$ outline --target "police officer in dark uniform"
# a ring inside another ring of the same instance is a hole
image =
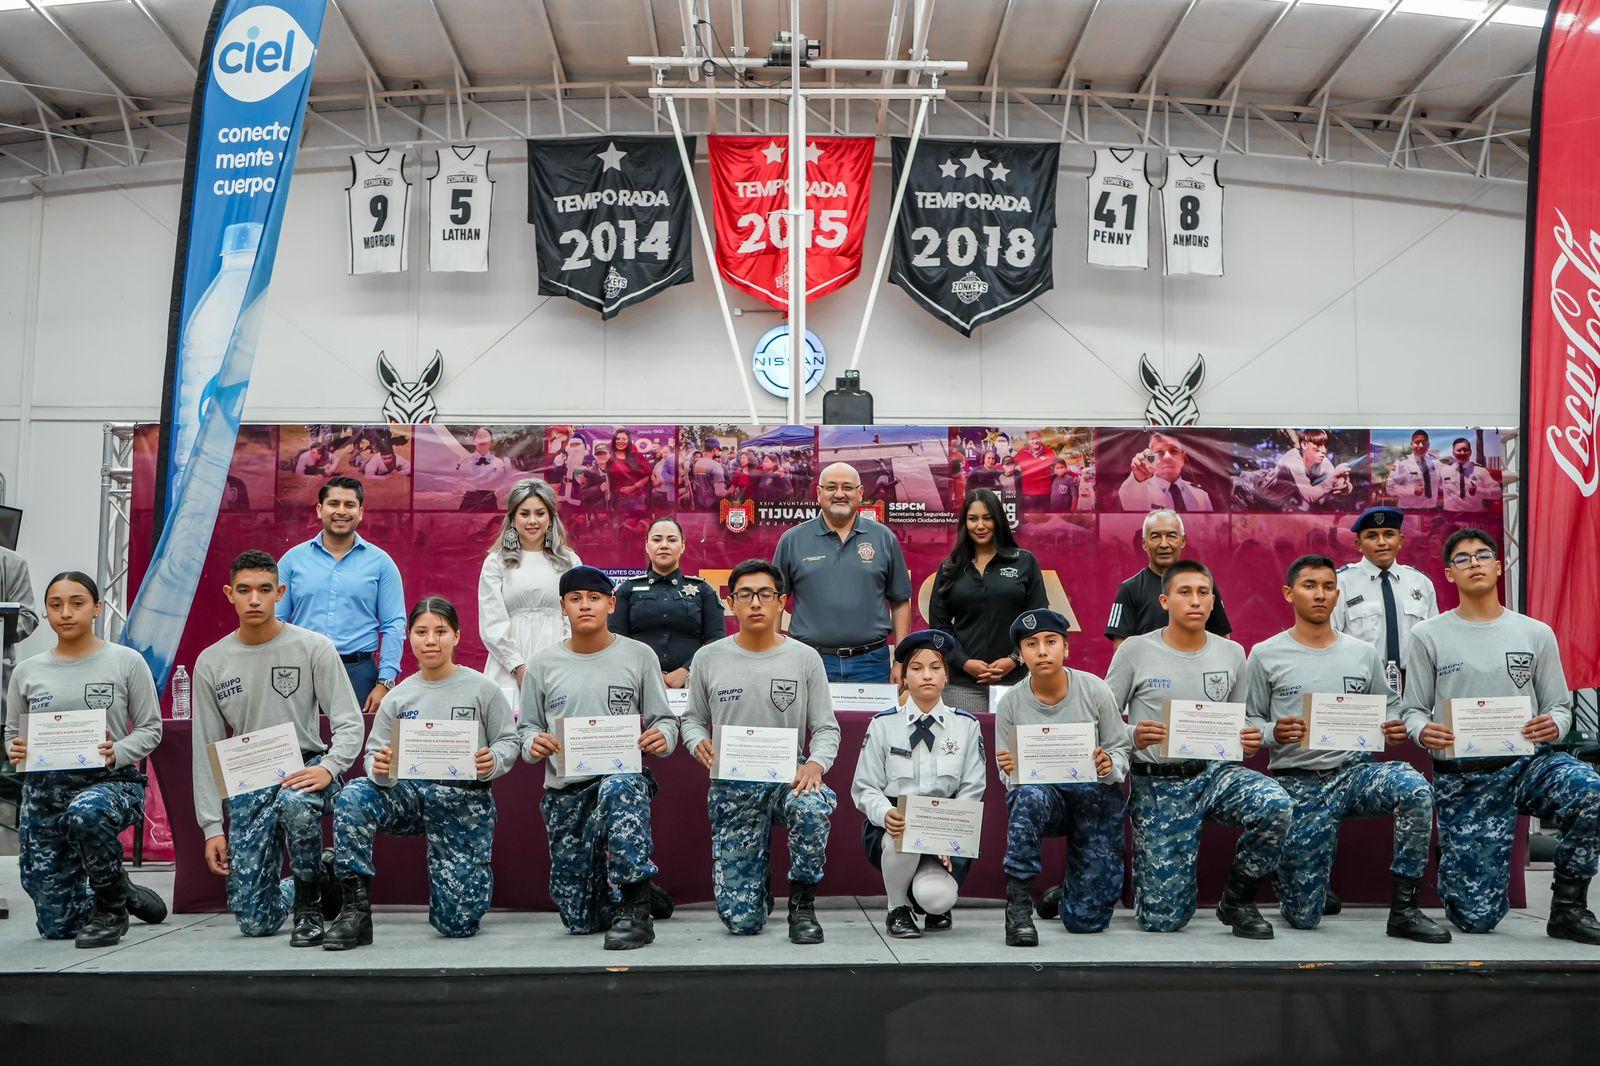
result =
[[[726,637],[723,606],[714,587],[702,579],[683,574],[678,566],[685,547],[681,526],[671,517],[657,518],[647,531],[646,550],[651,569],[645,574],[622,582],[616,593],[616,609],[610,617],[610,631],[645,643],[656,652],[667,688],[681,689],[687,686],[690,660],[701,646]]]

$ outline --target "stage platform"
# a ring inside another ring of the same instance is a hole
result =
[[[472,941],[448,941],[433,932],[420,908],[381,909],[373,947],[340,953],[288,948],[287,935],[247,941],[227,914],[174,915],[162,926],[133,925],[121,946],[96,952],[38,940],[13,859],[0,860],[0,894],[11,899],[12,918],[0,923],[0,1029],[16,1063],[90,1061],[102,1054],[127,1062],[276,1062],[313,1048],[359,1050],[353,1061],[591,1062],[629,1054],[660,1062],[780,1061],[893,1062],[1148,1061],[1170,1053],[1186,1062],[1341,1061],[1384,1053],[1401,1062],[1498,1060],[1525,1052],[1555,1063],[1591,1054],[1600,1031],[1600,951],[1546,937],[1549,873],[1529,875],[1530,908],[1512,912],[1497,932],[1433,948],[1385,937],[1383,909],[1353,908],[1310,933],[1279,927],[1273,942],[1242,942],[1204,911],[1179,935],[1142,934],[1122,909],[1104,934],[1071,937],[1058,924],[1040,922],[1041,946],[1028,951],[1004,946],[1000,905],[986,901],[959,908],[951,932],[900,942],[882,934],[882,898],[829,897],[819,909],[828,940],[810,949],[788,944],[781,916],[758,938],[732,938],[707,905],[689,906],[657,927],[657,942],[640,952],[604,953],[600,936],[572,937],[552,913],[491,913]],[[139,879],[166,894],[171,873],[142,872]]]

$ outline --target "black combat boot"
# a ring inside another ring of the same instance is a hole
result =
[[[920,938],[921,933],[916,923],[910,906],[899,906],[888,911],[885,925],[888,935],[893,938],[902,939]]]
[[[605,950],[629,950],[643,947],[653,942],[654,938],[650,884],[647,880],[621,886],[621,900],[610,928],[605,935],[603,946]]]
[[[325,923],[331,923],[338,915],[342,906],[342,894],[339,880],[335,870],[333,849],[329,848],[322,852],[319,878],[320,894],[320,907]]]
[[[1032,919],[1033,902],[1030,891],[1030,882],[1017,879],[1008,876],[1006,880],[1007,896],[1005,912],[1005,943],[1009,946],[1034,947],[1038,946],[1038,935]]]
[[[655,920],[664,920],[672,918],[675,908],[675,903],[673,897],[663,889],[648,881],[648,894],[650,916]]]
[[[812,883],[804,883],[791,880],[789,886],[788,923],[791,943],[803,945],[820,944],[824,939],[823,930],[816,917],[815,908],[816,885]]]
[[[1452,936],[1448,929],[1426,916],[1417,905],[1419,881],[1394,875],[1390,909],[1386,932],[1388,936],[1407,939],[1421,943],[1440,944],[1451,942]]]
[[[118,876],[103,884],[91,884],[93,904],[89,918],[76,935],[75,942],[77,948],[102,948],[116,945],[127,931],[129,922],[127,904],[128,900],[122,877]]]
[[[948,911],[941,914],[926,913],[924,921],[924,932],[947,931],[953,927],[952,912]]]
[[[1548,936],[1591,945],[1600,945],[1600,924],[1586,902],[1590,880],[1566,877],[1558,873],[1554,876],[1552,901],[1547,927]]]
[[[373,935],[370,895],[370,878],[356,874],[341,879],[342,906],[339,914],[321,939],[324,950],[343,950],[372,944]]]
[[[1326,894],[1322,913],[1325,916],[1333,916],[1342,913],[1342,902],[1331,889]]]
[[[1035,907],[1035,912],[1040,919],[1047,920],[1058,919],[1060,912],[1060,904],[1063,894],[1063,889],[1061,885],[1054,885],[1045,892],[1039,899]]]
[[[1231,927],[1235,936],[1248,939],[1265,940],[1274,938],[1274,928],[1260,913],[1254,901],[1261,883],[1261,878],[1251,878],[1244,875],[1235,867],[1230,873],[1223,895],[1215,913],[1218,920]]]
[[[159,924],[165,920],[168,915],[167,905],[154,890],[133,883],[125,870],[121,876],[128,914],[146,924]]]
[[[294,880],[295,895],[290,942],[290,947],[315,947],[322,944],[324,935],[324,921],[322,909],[322,891],[320,878],[310,881]]]

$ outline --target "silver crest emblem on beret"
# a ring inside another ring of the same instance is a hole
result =
[[[1023,627],[1028,630],[1033,630],[1037,628],[1037,618],[1031,613],[1023,617]]]

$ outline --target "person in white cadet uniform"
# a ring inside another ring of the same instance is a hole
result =
[[[941,698],[954,661],[964,661],[957,638],[943,631],[927,630],[906,636],[895,648],[908,698],[903,706],[884,710],[870,722],[852,787],[852,800],[866,817],[862,834],[868,860],[882,872],[888,901],[886,928],[891,938],[921,937],[912,911],[925,914],[925,929],[930,932],[948,930],[958,891],[970,868],[971,858],[901,853],[898,848],[906,823],[896,804],[900,797],[916,796],[981,800],[986,779],[980,723],[972,714],[947,707]]]
[[[1395,497],[1397,506],[1403,510],[1431,510],[1439,507],[1442,484],[1442,469],[1439,462],[1430,454],[1430,435],[1424,430],[1418,429],[1411,435],[1411,452],[1397,460],[1391,468],[1386,485],[1387,492]]]
[[[1387,687],[1403,695],[1403,671],[1409,634],[1415,625],[1438,614],[1437,595],[1432,581],[1420,571],[1397,561],[1404,544],[1404,513],[1392,507],[1373,507],[1360,514],[1352,525],[1363,560],[1341,567],[1337,573],[1340,595],[1330,620],[1334,630],[1350,634],[1378,648],[1384,662]]]

